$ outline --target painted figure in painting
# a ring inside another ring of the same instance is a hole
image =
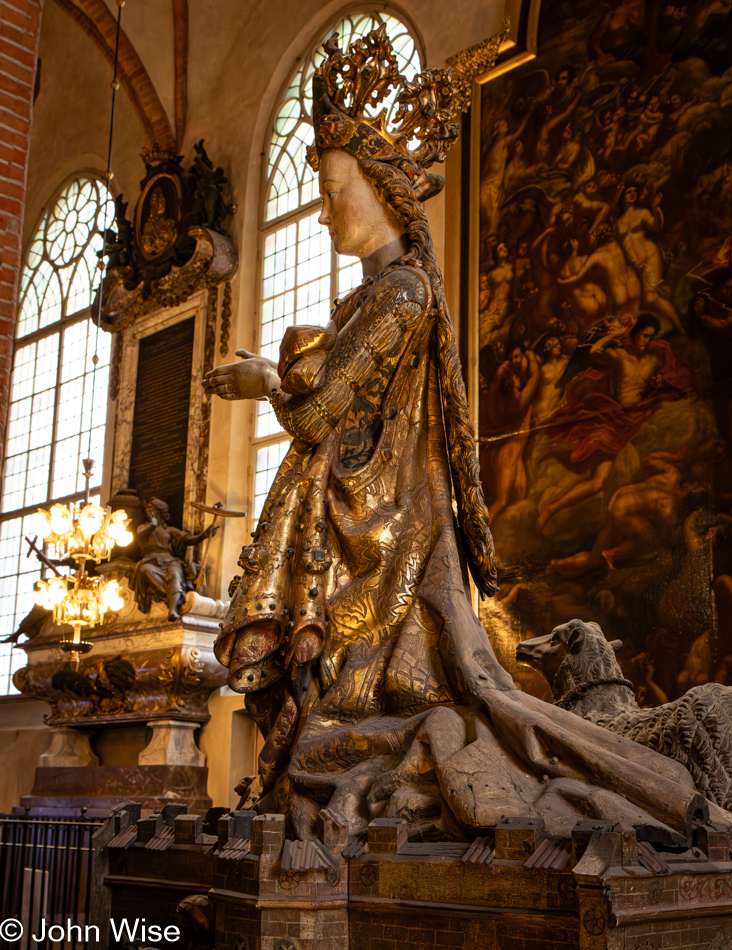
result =
[[[491,78],[481,86],[481,193],[499,196],[495,212],[481,219],[479,272],[487,277],[497,268],[497,247],[511,264],[528,248],[528,268],[500,302],[500,333],[491,306],[479,308],[481,470],[499,554],[499,570],[513,594],[481,609],[504,629],[498,657],[516,675],[513,653],[517,641],[576,615],[590,617],[625,643],[620,662],[639,690],[646,686],[632,656],[647,654],[662,691],[675,700],[686,657],[699,636],[710,642],[711,669],[732,652],[726,581],[730,559],[728,533],[718,530],[719,518],[729,516],[732,497],[731,326],[732,248],[732,42],[732,8],[711,0],[662,4],[645,1],[541,0],[536,58]],[[515,406],[491,398],[500,383],[496,341],[508,348],[519,340],[542,366],[531,414],[517,429]],[[509,146],[505,166],[493,160],[497,129]],[[545,347],[552,336],[561,344],[548,361]],[[520,438],[522,446],[518,470],[514,454]],[[522,291],[524,284],[536,289],[529,299]],[[523,490],[512,489],[516,471]]]
[[[427,170],[455,138],[449,73],[428,70],[411,82],[403,81],[383,28],[341,52],[333,36],[313,80],[315,143],[309,159],[319,171],[323,225],[327,226],[337,252],[362,259],[364,282],[336,305],[327,327],[291,327],[284,336],[278,366],[256,356],[211,371],[206,388],[225,399],[270,397],[280,422],[294,439],[271,488],[251,544],[243,549],[230,609],[214,649],[265,738],[260,760],[260,809],[287,812],[292,828],[302,839],[317,835],[319,811],[326,806],[344,815],[353,834],[379,815],[404,817],[412,835],[465,838],[494,825],[504,813],[542,816],[551,830],[569,830],[580,816],[619,818],[683,830],[688,812],[699,804],[684,768],[626,739],[610,745],[600,728],[519,691],[497,661],[488,637],[471,608],[466,571],[485,595],[496,593],[495,561],[454,335],[422,202],[441,189],[443,179]],[[508,354],[513,367],[499,396],[518,414],[528,412],[540,377],[538,361],[519,348]],[[388,130],[366,110],[398,85],[396,117]]]
[[[628,333],[627,341],[613,346],[627,332],[622,325],[600,337],[590,348],[590,358],[594,366],[574,382],[567,395],[567,405],[553,415],[548,433],[551,438],[571,445],[570,464],[586,462],[590,469],[590,478],[577,484],[568,492],[546,505],[539,517],[538,525],[541,530],[554,514],[595,495],[602,489],[612,470],[615,458],[655,410],[661,400],[679,398],[686,394],[691,380],[663,341],[653,344],[660,327],[658,319],[652,313],[640,316]]]

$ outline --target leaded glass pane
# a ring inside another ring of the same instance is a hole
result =
[[[255,520],[259,517],[273,479],[289,447],[289,440],[262,447],[257,450],[253,508],[252,515]]]
[[[32,531],[31,509],[67,496],[81,497],[85,488],[81,458],[97,459],[94,482],[100,483],[104,446],[110,350],[110,335],[98,332],[88,315],[99,281],[98,254],[103,248],[103,233],[113,220],[113,203],[104,184],[88,177],[73,181],[50,207],[28,249],[20,284],[16,348],[12,376],[0,515],[0,639],[14,631],[33,604],[33,586],[41,571],[36,558],[27,558],[24,537]],[[0,694],[16,692],[11,682],[12,671],[25,664],[24,653],[0,645]],[[91,357],[99,355],[96,369]]]

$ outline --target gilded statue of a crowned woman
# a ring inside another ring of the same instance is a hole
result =
[[[313,80],[315,142],[308,159],[318,171],[323,206],[320,218],[339,253],[361,258],[364,282],[335,305],[327,327],[293,326],[284,335],[278,365],[251,354],[208,375],[207,389],[225,399],[268,397],[292,443],[272,485],[251,543],[242,550],[229,611],[215,648],[233,689],[246,695],[246,707],[265,738],[259,762],[262,791],[258,808],[287,813],[293,831],[304,839],[317,833],[317,814],[326,806],[344,815],[353,834],[377,816],[403,817],[412,836],[472,837],[507,815],[541,816],[550,831],[568,831],[579,818],[611,818],[683,832],[699,797],[685,768],[660,755],[518,690],[495,656],[487,633],[472,610],[468,576],[485,596],[497,591],[495,558],[456,343],[423,203],[442,189],[443,178],[428,171],[457,137],[449,70],[426,70],[409,83],[401,75],[383,27],[341,52],[333,36]],[[398,88],[394,122],[369,117],[392,89]],[[717,819],[730,826],[730,817],[712,804]]]

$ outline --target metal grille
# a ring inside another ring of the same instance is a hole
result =
[[[19,940],[0,940],[0,945],[20,950],[79,950],[94,943],[94,931],[89,932],[92,939],[88,942],[85,929],[89,923],[93,861],[92,836],[103,823],[90,821],[57,821],[0,815],[0,921],[16,920],[24,930]],[[34,937],[43,937],[36,944]],[[16,935],[6,932],[6,938]]]

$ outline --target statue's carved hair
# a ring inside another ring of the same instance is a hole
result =
[[[465,542],[470,569],[477,587],[489,596],[497,592],[495,553],[489,522],[489,513],[484,499],[475,444],[475,434],[470,416],[460,360],[439,266],[435,253],[427,218],[421,203],[406,174],[395,164],[359,157],[358,162],[364,174],[379,191],[388,207],[404,229],[410,243],[409,256],[423,265],[429,277],[434,297],[441,389],[453,484],[457,502],[459,522]]]
[[[167,524],[170,519],[170,512],[169,507],[166,502],[156,497],[152,497],[147,501],[147,506],[155,508]]]

